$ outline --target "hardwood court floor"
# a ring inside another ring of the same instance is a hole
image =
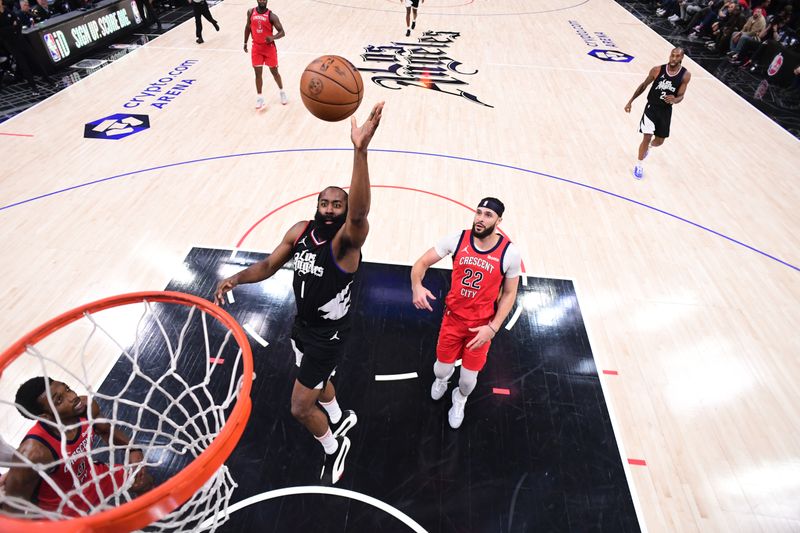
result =
[[[263,216],[330,183],[348,184],[351,162],[348,123],[327,124],[314,119],[299,102],[298,79],[308,61],[327,52],[346,56],[364,70],[409,65],[409,45],[395,62],[392,48],[371,48],[372,53],[389,54],[386,62],[364,59],[365,47],[418,42],[424,31],[455,32],[446,46],[448,83],[435,85],[450,92],[464,90],[492,108],[431,88],[437,71],[399,71],[412,86],[384,79],[384,88],[368,80],[382,74],[363,71],[366,89],[359,122],[374,102],[386,99],[385,115],[370,154],[371,178],[375,186],[365,260],[408,266],[441,236],[470,224],[470,207],[486,194],[502,198],[508,208],[501,228],[520,246],[528,275],[573,280],[623,459],[640,460],[625,468],[643,528],[653,531],[797,531],[800,527],[800,422],[795,385],[800,377],[800,330],[798,142],[687,58],[684,63],[693,75],[685,101],[675,109],[670,140],[648,157],[644,181],[633,181],[631,170],[640,136],[636,131],[644,96],[627,116],[621,109],[649,68],[667,60],[670,46],[615,3],[603,0],[484,1],[426,0],[413,36],[406,38],[400,3],[362,0],[271,0],[269,6],[280,15],[288,36],[278,42],[282,74],[291,102],[281,107],[272,80],[265,80],[268,111],[255,113],[252,71],[240,46],[247,3],[228,0],[213,9],[223,31],[205,30],[206,44],[196,45],[191,21],[0,126],[0,241],[4,278],[1,345],[8,345],[29,327],[77,304],[111,294],[167,286],[192,246],[270,251],[291,222],[311,216],[314,204],[310,197],[281,208],[247,233]],[[116,141],[83,138],[86,123],[125,112],[148,115],[151,128]],[[0,432],[16,443],[28,424],[3,405]],[[193,79],[159,109],[145,90],[166,77],[165,88]],[[587,52],[610,47],[634,57],[629,63],[601,61]],[[3,396],[7,399],[23,376],[3,375]],[[92,366],[100,382],[117,354]]]

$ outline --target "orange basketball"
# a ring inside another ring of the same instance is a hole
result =
[[[326,55],[313,60],[306,68],[301,77],[300,88],[302,100],[307,109],[315,116],[323,120],[333,122],[347,118],[355,112],[361,103],[363,95],[363,84],[360,74],[353,65],[345,58],[333,55]]]

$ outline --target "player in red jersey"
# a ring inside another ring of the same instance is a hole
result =
[[[87,397],[78,395],[65,384],[48,378],[35,377],[22,384],[17,392],[15,401],[21,414],[27,418],[38,420],[23,439],[16,452],[35,464],[52,465],[47,471],[47,479],[32,468],[17,465],[9,470],[5,485],[6,497],[16,497],[32,502],[45,511],[54,511],[65,516],[75,517],[88,513],[104,499],[114,495],[125,482],[124,470],[118,467],[112,470],[105,464],[93,462],[91,458],[91,439],[95,434],[103,440],[128,449],[127,464],[143,462],[144,458],[141,449],[129,448],[129,438],[117,429],[112,432],[111,424],[96,422],[90,426],[87,413]],[[153,483],[152,477],[142,467],[129,490],[134,494],[140,494],[150,489]],[[103,418],[97,402],[91,402],[92,419]],[[16,510],[7,502],[3,508],[9,511]],[[61,494],[68,495],[66,501]]]
[[[518,250],[507,238],[495,231],[504,211],[504,204],[496,198],[489,197],[481,200],[475,214],[471,231],[464,230],[443,239],[416,261],[411,271],[412,301],[416,308],[433,311],[429,301],[437,299],[421,284],[427,269],[448,255],[453,257],[451,287],[446,297],[444,314],[439,334],[434,372],[436,377],[431,388],[431,398],[439,400],[447,390],[448,380],[453,373],[456,360],[462,358],[459,386],[453,390],[452,399],[453,403],[448,415],[449,424],[456,430],[463,421],[465,404],[468,396],[475,388],[478,374],[485,364],[491,341],[499,330],[515,302],[521,268],[521,259]]]
[[[263,65],[267,66],[279,88],[281,103],[286,106],[288,99],[283,89],[281,77],[278,70],[278,62],[277,49],[274,41],[285,36],[285,32],[277,15],[273,12],[267,9],[267,0],[257,0],[257,8],[250,8],[247,12],[247,19],[244,31],[244,51],[248,52],[248,43],[251,33],[253,38],[253,43],[251,55],[252,63],[255,73],[255,81],[257,93],[256,109],[264,108],[264,99],[262,95],[262,77]],[[273,33],[275,29],[278,33]]]

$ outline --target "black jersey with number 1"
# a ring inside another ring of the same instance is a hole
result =
[[[318,238],[317,223],[311,220],[293,246],[293,265],[294,271],[293,286],[299,319],[312,326],[331,325],[339,324],[349,319],[352,291],[352,283],[356,274],[344,271],[337,263],[333,255],[332,241]]]

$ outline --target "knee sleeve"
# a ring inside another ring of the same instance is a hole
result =
[[[434,375],[439,379],[445,380],[449,378],[452,374],[454,370],[454,364],[443,363],[437,360],[434,364]]]
[[[466,369],[462,367],[460,372],[459,385],[459,389],[462,395],[466,397],[473,391],[477,383],[477,378],[478,372]]]

